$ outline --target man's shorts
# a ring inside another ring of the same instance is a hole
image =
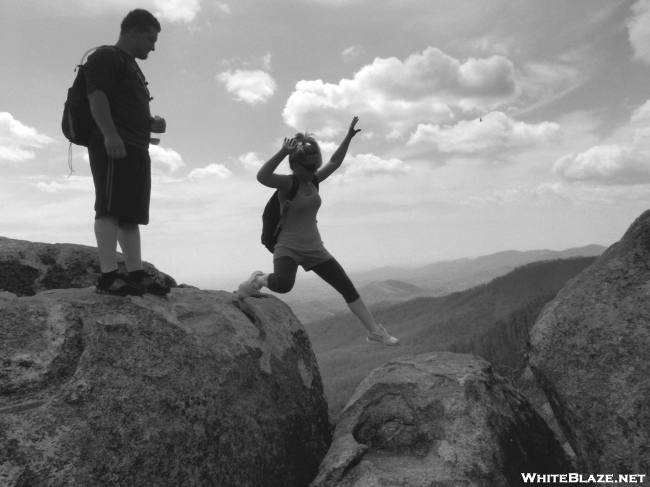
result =
[[[133,145],[125,144],[127,156],[121,159],[115,159],[109,158],[105,150],[103,137],[95,136],[92,140],[88,149],[91,170],[95,188],[95,220],[109,215],[117,218],[120,225],[124,223],[146,225],[149,221],[149,212],[151,188],[151,162],[148,150]]]

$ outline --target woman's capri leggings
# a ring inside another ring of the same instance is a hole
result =
[[[315,273],[342,295],[346,302],[349,303],[356,301],[360,296],[355,287],[345,272],[336,259],[332,258],[311,268]],[[268,276],[268,287],[271,291],[279,293],[287,293],[294,287],[298,267],[298,263],[292,258],[285,255],[274,260],[274,272]]]

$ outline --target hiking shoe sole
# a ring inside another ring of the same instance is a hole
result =
[[[377,333],[368,334],[366,340],[368,343],[377,344],[385,346],[395,346],[399,345],[399,340],[388,333],[382,325],[378,325],[381,332]]]
[[[164,296],[170,293],[171,289],[170,287],[162,285],[157,282],[149,276],[145,276],[140,283],[134,284],[139,287],[142,292],[159,296]]]
[[[109,286],[105,286],[98,283],[95,288],[97,293],[102,294],[114,295],[119,297],[134,296],[142,296],[143,292],[140,288],[128,282],[121,278],[116,278]]]

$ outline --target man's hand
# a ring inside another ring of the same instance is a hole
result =
[[[166,122],[164,118],[158,116],[154,116],[156,117],[151,118],[150,129],[151,132],[156,133],[165,133],[166,129]]]
[[[126,157],[127,154],[125,148],[123,140],[119,137],[120,136],[116,134],[111,136],[105,136],[104,141],[106,151],[109,157],[113,159],[120,159]]]

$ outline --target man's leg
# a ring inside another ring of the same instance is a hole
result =
[[[108,273],[118,269],[117,259],[118,227],[118,222],[117,218],[110,215],[95,219],[94,227],[99,255],[101,273]]]
[[[123,224],[118,228],[117,236],[122,252],[124,255],[128,272],[138,271],[143,269],[141,253],[141,239],[138,224]]]
[[[94,225],[100,261],[101,275],[98,280],[96,287],[97,292],[121,296],[133,295],[138,296],[144,294],[141,289],[135,286],[118,273],[117,256],[117,247],[119,231],[118,218],[107,214],[106,216],[96,219]]]
[[[125,258],[127,270],[129,274],[129,279],[134,283],[139,286],[144,293],[148,293],[163,296],[170,292],[171,288],[165,284],[159,283],[151,276],[143,270],[143,266],[141,254],[141,238],[138,224],[123,223],[119,228],[118,235],[118,240]]]

